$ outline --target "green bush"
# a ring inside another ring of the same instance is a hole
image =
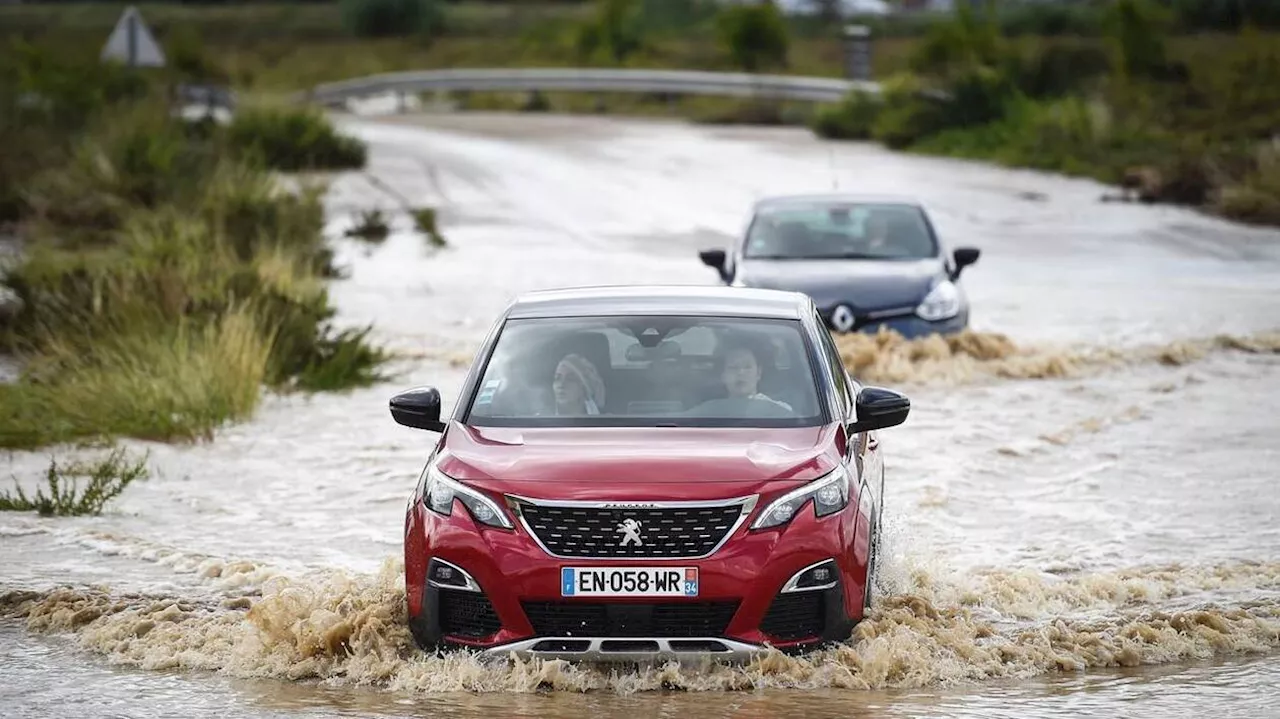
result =
[[[445,28],[443,10],[438,0],[341,0],[341,11],[344,23],[352,34],[361,37],[384,37],[412,35],[416,34],[429,36],[437,34]]]
[[[1263,145],[1256,153],[1254,166],[1239,183],[1231,184],[1218,191],[1213,199],[1213,206],[1219,213],[1236,220],[1261,224],[1280,225],[1280,144],[1273,141]]]
[[[833,139],[863,140],[871,138],[881,104],[879,99],[872,94],[854,91],[839,103],[826,106],[817,111],[812,119],[811,126],[815,133],[822,137]]]
[[[217,149],[209,142],[190,137],[184,126],[169,119],[164,103],[149,101],[106,113],[73,145],[67,164],[46,168],[29,178],[21,193],[31,215],[46,226],[57,227],[63,243],[105,242],[135,208],[150,208],[173,202],[185,202],[195,197],[203,177],[214,167]]]
[[[770,1],[757,4],[736,4],[725,7],[716,17],[716,27],[720,42],[735,66],[747,72],[757,72],[765,69],[786,67],[789,42],[786,22],[777,7]]]
[[[1097,42],[1040,42],[1029,57],[1019,60],[1016,82],[1020,91],[1034,98],[1052,98],[1089,90],[1101,78],[1105,77],[1110,68],[1110,58],[1105,49]]]
[[[45,487],[37,488],[36,494],[29,498],[19,485],[13,493],[0,492],[0,511],[36,511],[42,516],[75,516],[100,514],[105,505],[121,493],[131,483],[148,475],[145,455],[135,462],[126,463],[127,453],[122,449],[115,449],[107,458],[94,462],[74,462],[60,467],[56,460],[52,460],[45,474]],[[88,478],[84,483],[76,482],[75,477]]]
[[[604,61],[620,65],[625,63],[628,58],[642,50],[646,43],[646,30],[639,0],[596,0],[594,16],[578,26],[575,41],[576,52],[581,62]]]
[[[1116,71],[1130,77],[1141,78],[1151,78],[1161,76],[1168,66],[1168,55],[1165,39],[1170,20],[1169,14],[1147,0],[1116,0],[1109,8],[1106,20],[1106,27],[1113,54],[1112,64]]]
[[[242,156],[260,161],[270,168],[287,171],[334,169],[354,169],[363,167],[367,160],[367,147],[357,139],[339,134],[325,116],[317,110],[273,110],[260,109],[238,112],[227,131],[227,136],[232,148]]]

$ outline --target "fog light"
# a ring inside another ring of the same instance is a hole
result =
[[[479,586],[472,577],[460,568],[442,560],[433,558],[429,564],[427,576],[429,584],[441,588],[449,588],[470,591],[480,591]]]
[[[834,586],[837,582],[836,566],[834,560],[826,560],[820,563],[807,567],[794,575],[783,587],[782,592],[790,592],[826,589]]]

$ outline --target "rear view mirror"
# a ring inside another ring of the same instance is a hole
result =
[[[956,249],[953,254],[955,265],[953,279],[959,276],[961,272],[965,267],[976,263],[980,255],[980,249],[971,247],[962,247]]]
[[[438,432],[443,432],[445,425],[440,421],[441,399],[438,390],[433,387],[418,387],[397,394],[390,399],[390,412],[397,423],[408,427]]]
[[[864,387],[858,394],[856,401],[856,412],[857,420],[846,426],[850,434],[858,433],[900,425],[906,420],[910,409],[910,400],[905,396],[892,390],[875,387]]]

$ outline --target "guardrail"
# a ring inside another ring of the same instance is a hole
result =
[[[824,77],[672,70],[593,68],[512,68],[508,69],[457,69],[399,72],[375,75],[319,85],[297,95],[295,100],[329,105],[341,103],[349,99],[382,94],[400,94],[451,90],[474,91],[559,91],[713,95],[821,102],[837,102],[854,90],[879,93],[879,83]]]

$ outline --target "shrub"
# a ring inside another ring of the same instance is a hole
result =
[[[259,110],[243,111],[237,114],[227,131],[230,144],[242,157],[259,160],[270,168],[287,171],[361,168],[367,163],[367,147],[357,139],[339,134],[325,116],[317,110]]]
[[[596,0],[594,16],[579,26],[576,35],[576,51],[580,61],[587,62],[600,59],[616,64],[623,64],[629,57],[643,49],[645,45],[645,30],[639,0]]]
[[[34,497],[28,497],[19,485],[13,494],[6,492],[0,493],[0,511],[36,511],[42,516],[65,516],[98,515],[107,503],[125,490],[133,481],[145,478],[148,474],[145,456],[135,463],[126,463],[127,453],[121,449],[116,449],[107,458],[92,463],[76,462],[61,468],[55,459],[51,462],[44,478],[49,492],[46,496],[44,487],[38,488]],[[75,481],[74,477],[85,477],[88,481],[82,484]]]
[[[444,17],[442,8],[438,0],[341,0],[341,11],[344,22],[350,32],[359,37],[383,37],[419,34],[431,36],[444,30]]]
[[[866,140],[871,138],[881,103],[873,94],[854,91],[838,104],[826,106],[815,113],[811,126],[819,136],[834,139]]]
[[[1168,66],[1167,50],[1164,39],[1170,16],[1160,8],[1145,0],[1116,0],[1110,7],[1107,14],[1106,27],[1113,54],[1113,66],[1118,72],[1131,77],[1158,77]]]
[[[1041,42],[1028,59],[1020,62],[1016,81],[1020,90],[1030,96],[1040,98],[1059,97],[1087,89],[1094,81],[1106,75],[1110,68],[1110,59],[1105,49],[1097,43],[1060,42],[1050,43]]]
[[[430,244],[437,247],[443,247],[448,243],[440,232],[438,226],[436,209],[428,207],[412,208],[410,212],[414,220],[416,229],[425,236]]]
[[[352,226],[346,230],[345,235],[349,237],[355,237],[370,242],[383,242],[390,233],[390,221],[386,214],[381,209],[375,208],[368,210],[361,210]]]
[[[72,149],[69,164],[47,168],[30,179],[22,194],[30,213],[47,226],[54,227],[64,243],[105,242],[111,232],[117,231],[133,208],[149,208],[172,202],[184,202],[197,195],[200,182],[216,161],[216,151],[212,144],[186,136],[183,125],[170,120],[163,102],[148,102],[104,114]]]
[[[1255,166],[1239,183],[1231,184],[1218,191],[1213,199],[1213,207],[1223,215],[1241,221],[1263,224],[1280,225],[1280,144],[1271,142],[1263,145],[1257,152]]]
[[[907,147],[920,139],[950,126],[947,116],[947,105],[945,100],[932,93],[923,79],[912,75],[899,75],[882,82],[883,103],[875,119],[872,130],[872,137],[891,148],[899,149]]]
[[[716,27],[721,44],[729,55],[733,64],[744,71],[755,72],[768,68],[783,67],[787,64],[788,45],[789,41],[786,23],[777,7],[771,2],[762,2],[758,4],[736,4],[725,7],[716,17]]]

